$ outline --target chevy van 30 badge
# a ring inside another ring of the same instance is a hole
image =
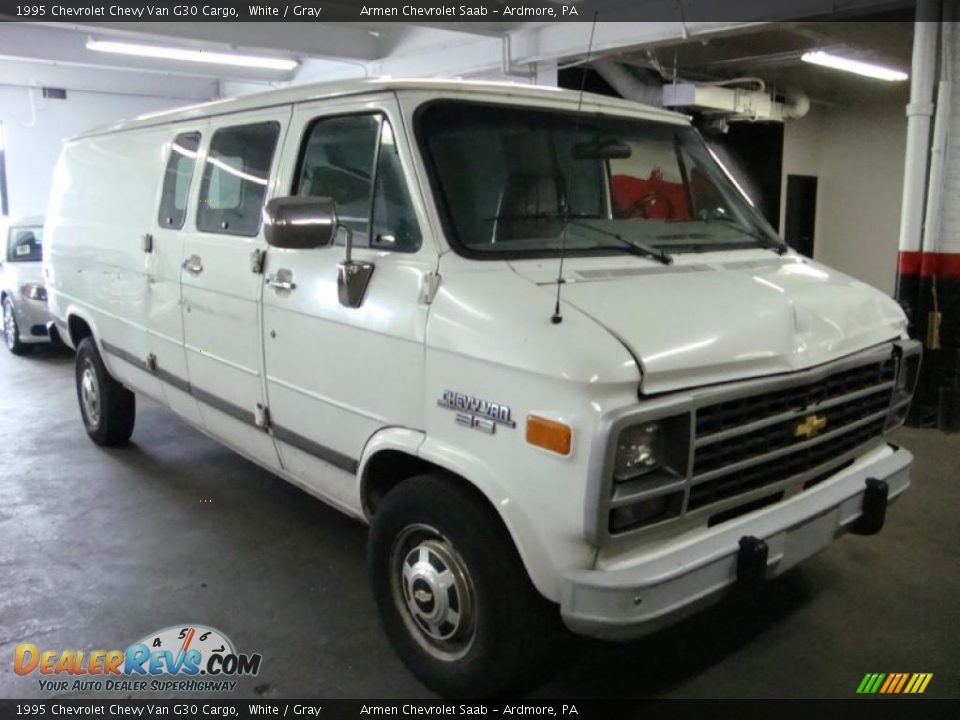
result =
[[[511,418],[511,410],[509,406],[491,402],[476,397],[453,391],[445,390],[438,402],[439,406],[456,411],[456,422],[466,427],[471,427],[490,434],[494,433],[498,423],[513,428],[516,424]]]

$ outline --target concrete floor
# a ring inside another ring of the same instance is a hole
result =
[[[395,657],[379,628],[364,571],[365,528],[206,438],[154,404],[141,400],[132,445],[108,451],[91,444],[83,431],[74,395],[72,354],[48,350],[20,359],[0,351],[0,697],[41,697],[36,679],[14,676],[11,662],[15,644],[30,641],[46,649],[120,649],[157,629],[189,621],[221,628],[242,651],[264,655],[260,677],[240,682],[235,697],[431,697]],[[913,488],[891,511],[884,532],[872,538],[847,537],[747,600],[730,600],[644,641],[621,645],[575,640],[560,674],[537,692],[537,697],[851,697],[865,672],[933,672],[927,696],[960,697],[960,556],[958,541],[960,438],[906,429],[896,438],[918,456]]]

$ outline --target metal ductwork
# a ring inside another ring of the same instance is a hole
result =
[[[810,110],[810,98],[800,90],[790,88],[784,92],[782,101],[764,87],[763,81],[757,78],[737,78],[719,82],[705,83],[679,80],[665,84],[645,82],[624,66],[609,58],[600,58],[592,63],[593,68],[624,98],[645,104],[673,108],[683,111],[702,113],[720,125],[733,121],[782,121],[804,117]],[[739,87],[747,81],[757,85],[760,89]]]
[[[593,69],[624,98],[644,104],[656,106],[663,106],[662,85],[646,83],[624,67],[610,58],[600,58],[592,62]]]
[[[809,112],[811,103],[809,96],[805,93],[795,88],[789,88],[784,91],[784,99],[782,113],[783,120],[803,118]]]

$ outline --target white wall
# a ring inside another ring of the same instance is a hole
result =
[[[43,215],[46,208],[48,190],[62,140],[95,127],[110,124],[122,119],[184,104],[183,100],[142,96],[134,96],[69,90],[67,100],[44,100],[40,88],[30,89],[22,86],[0,85],[0,115],[5,149],[9,210],[11,216]]]
[[[791,174],[818,176],[818,189],[814,255],[816,259],[871,284],[892,295],[894,291],[906,136],[905,95],[886,93],[873,97],[865,92],[827,106],[815,104],[807,117],[785,123],[784,141],[781,228],[786,200],[786,175]]]

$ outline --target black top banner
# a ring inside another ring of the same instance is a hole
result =
[[[841,20],[858,13],[913,7],[911,0],[515,0],[469,0],[465,2],[438,0],[336,0],[330,3],[323,0],[183,0],[0,0],[0,16],[3,20],[81,23],[90,21],[101,22],[392,22],[408,23],[461,22],[507,23],[518,22],[632,22],[663,21],[685,23],[717,21],[769,21],[802,17]]]

